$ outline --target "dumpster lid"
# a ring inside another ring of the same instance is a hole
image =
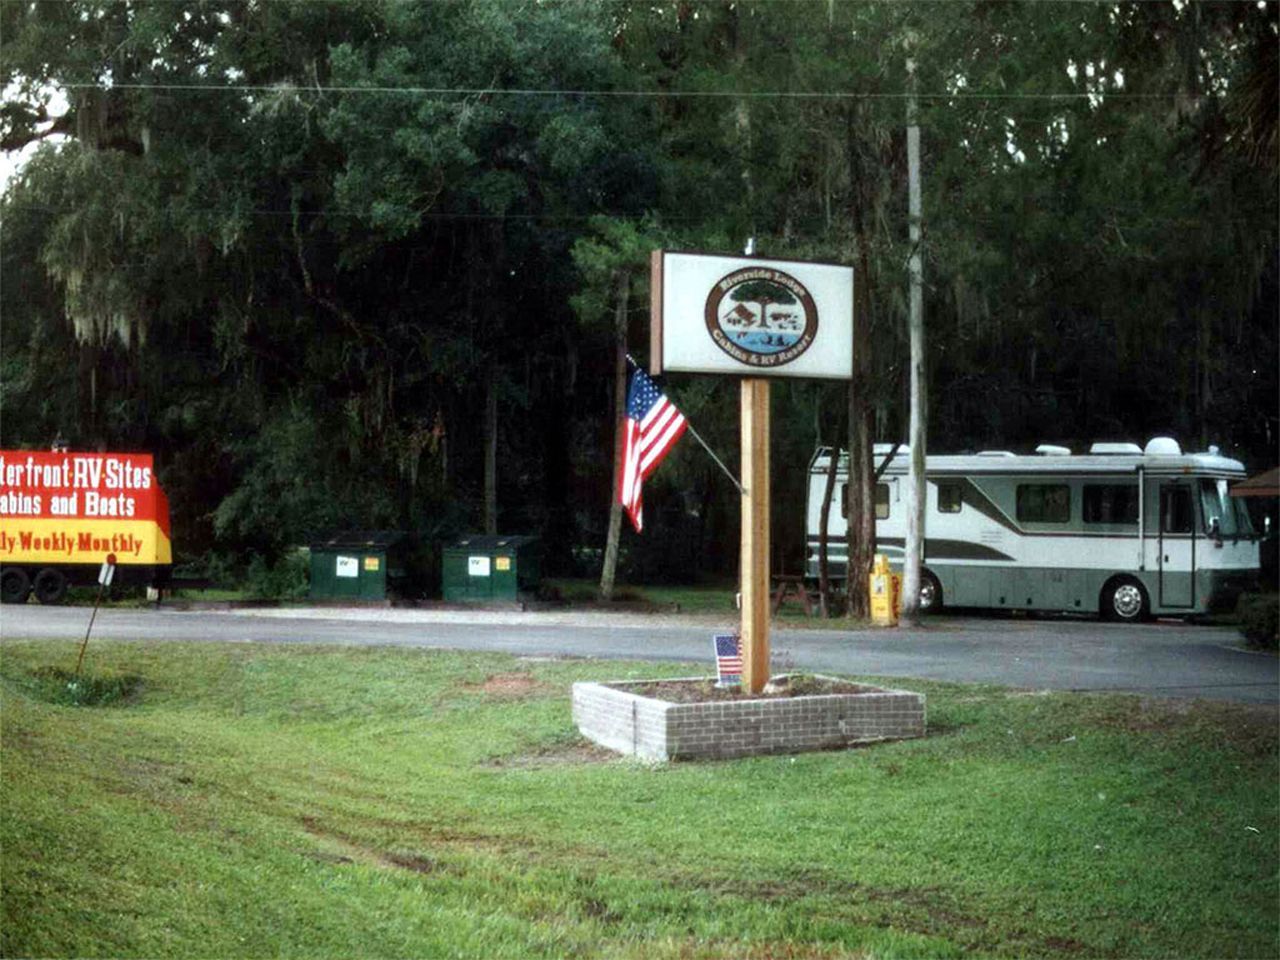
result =
[[[452,548],[462,548],[478,551],[491,551],[505,549],[515,550],[532,543],[538,542],[539,537],[531,535],[504,535],[472,534],[461,537],[452,544]]]
[[[310,550],[347,550],[351,551],[386,550],[397,545],[406,539],[407,535],[405,531],[385,530],[367,530],[351,529],[323,536],[310,544]]]

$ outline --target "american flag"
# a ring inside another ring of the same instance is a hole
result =
[[[715,635],[714,640],[719,685],[724,685],[741,683],[742,666],[741,645],[740,636],[735,635]]]
[[[642,485],[686,429],[686,419],[643,371],[638,368],[632,374],[628,395],[620,476],[619,500],[627,512],[636,531],[642,531]]]

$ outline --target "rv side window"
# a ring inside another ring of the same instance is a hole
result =
[[[1085,523],[1122,525],[1137,525],[1139,511],[1137,484],[1109,484],[1107,485],[1085,485],[1083,489],[1083,519]]]
[[[881,520],[888,518],[890,510],[889,501],[889,488],[887,484],[881,483],[876,485],[874,499],[876,519]],[[841,516],[847,520],[848,512],[847,483],[840,486],[840,502]]]
[[[1070,487],[1064,484],[1026,484],[1017,486],[1017,518],[1019,522],[1058,523],[1067,523],[1070,518]]]
[[[1195,524],[1194,504],[1190,487],[1183,485],[1165,485],[1161,491],[1161,529],[1162,533],[1181,534],[1193,533]]]
[[[942,513],[960,513],[962,502],[961,486],[957,484],[938,484],[938,510]]]

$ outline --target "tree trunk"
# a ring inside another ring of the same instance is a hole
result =
[[[868,582],[874,550],[874,500],[871,473],[871,439],[870,432],[871,410],[867,395],[867,379],[858,372],[862,364],[855,353],[854,376],[849,389],[849,464],[847,488],[847,616],[852,619],[865,619],[869,614]],[[859,311],[855,308],[855,330],[866,323],[856,318]],[[855,332],[855,339],[863,336]]]
[[[827,474],[825,479],[819,527],[818,569],[820,614],[825,619],[835,616],[837,607],[833,594],[835,587],[831,577],[829,551],[830,541],[829,524],[831,507],[834,502],[840,452],[840,438],[846,435],[846,426],[844,420],[847,410],[838,419],[834,436],[835,442],[829,447],[830,455]],[[815,446],[823,446],[823,433],[820,407],[816,412]],[[847,499],[842,495],[841,504],[847,516]]]
[[[622,507],[619,497],[623,440],[623,428],[627,395],[627,351],[626,342],[630,276],[627,270],[621,269],[616,272],[615,341],[615,372],[614,395],[615,422],[611,503],[607,537],[599,591],[601,598],[605,600],[613,599],[621,529]]]
[[[848,394],[848,434],[849,464],[847,494],[847,616],[854,619],[864,619],[869,616],[868,582],[875,550],[875,531],[872,424],[874,415],[870,395],[871,388],[872,350],[870,331],[870,258],[865,218],[859,209],[855,218],[859,273],[854,292],[853,343],[853,369]]]
[[[825,481],[819,524],[819,550],[818,563],[820,616],[824,619],[831,618],[831,587],[829,567],[829,516],[835,488],[839,454],[838,444],[830,448],[830,459]]]
[[[757,325],[760,329],[768,329],[767,314],[767,307],[775,302],[771,299],[762,298],[754,301],[760,308],[760,316]],[[746,326],[750,325],[748,320]]]
[[[1212,336],[1210,311],[1199,300],[1194,308],[1196,323],[1196,375],[1197,379],[1196,402],[1196,431],[1199,442],[1199,449],[1207,451],[1210,439],[1209,415],[1213,399],[1210,352],[1210,345]]]
[[[492,535],[497,534],[497,442],[498,418],[496,369],[490,367],[486,387],[486,400],[484,420],[484,439],[485,451],[484,474],[484,523],[485,533]]]

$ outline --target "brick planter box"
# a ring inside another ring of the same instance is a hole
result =
[[[862,692],[685,703],[659,699],[631,692],[648,685],[648,681],[604,683],[580,682],[573,685],[572,705],[574,720],[582,734],[593,742],[625,754],[652,761],[719,759],[764,754],[839,749],[856,744],[924,736],[925,728],[925,696],[917,693],[863,686]],[[662,682],[705,684],[704,677]]]

